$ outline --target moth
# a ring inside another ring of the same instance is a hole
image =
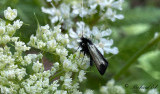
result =
[[[90,39],[86,38],[83,37],[83,35],[80,39],[81,41],[79,43],[79,47],[81,47],[80,53],[81,52],[85,53],[84,54],[84,55],[88,55],[90,58],[90,65],[94,64],[92,63],[94,62],[100,74],[103,75],[105,72],[107,68],[108,64],[108,62],[101,53],[92,42]]]

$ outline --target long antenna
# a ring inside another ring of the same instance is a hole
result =
[[[82,1],[82,22],[83,20],[83,0]],[[84,23],[82,26],[82,36],[83,38],[84,27]]]

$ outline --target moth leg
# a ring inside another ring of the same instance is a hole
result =
[[[80,55],[83,51],[81,49],[78,57],[79,60],[80,56]],[[77,50],[78,50],[80,46],[78,48],[76,51],[77,53]]]
[[[90,66],[93,66],[93,60],[91,56],[90,57]]]
[[[93,60],[91,56],[90,57],[90,66],[92,66],[93,66]],[[90,71],[91,71],[91,67],[90,67]]]
[[[79,45],[75,52],[73,53],[77,52],[77,50],[78,50],[80,46]]]
[[[80,52],[83,52],[84,56],[83,56],[81,64],[83,62],[84,58],[84,57],[86,53],[82,51]]]

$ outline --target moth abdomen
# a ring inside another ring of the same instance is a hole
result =
[[[100,70],[99,71],[102,76],[104,74],[106,69],[107,69],[107,65],[105,65],[101,64],[100,66]]]

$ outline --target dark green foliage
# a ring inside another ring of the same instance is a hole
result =
[[[122,11],[122,15],[123,13],[125,17],[123,20],[119,20],[115,22],[117,23],[113,22],[110,22],[111,26],[120,26],[129,25],[136,24],[140,23],[147,24],[159,23],[160,19],[160,8],[150,7],[136,7],[138,8],[128,9],[124,9],[126,10]]]

